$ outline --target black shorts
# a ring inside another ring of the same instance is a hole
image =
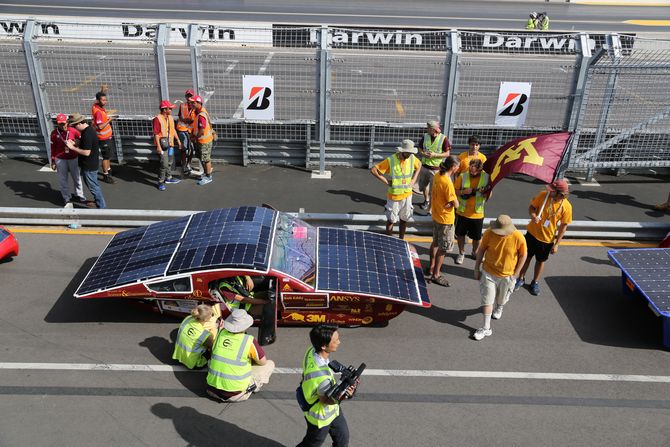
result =
[[[456,237],[460,237],[467,236],[473,240],[481,240],[483,227],[483,218],[479,219],[474,219],[465,217],[460,215],[456,215],[455,232]]]
[[[105,160],[110,160],[112,155],[112,151],[113,143],[112,139],[108,139],[110,140],[100,140],[99,143],[99,147],[100,153],[104,161]]]
[[[534,236],[527,232],[525,235],[527,246],[527,259],[530,260],[534,255],[538,262],[544,262],[548,259],[553,243],[547,243],[537,240]]]

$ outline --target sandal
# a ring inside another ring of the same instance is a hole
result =
[[[449,282],[446,278],[442,276],[440,276],[432,278],[432,282],[445,287],[450,287],[450,283]]]

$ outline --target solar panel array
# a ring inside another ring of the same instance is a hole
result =
[[[670,316],[670,249],[632,249],[630,250],[613,250],[609,252],[610,257],[618,264],[623,271],[638,287],[659,312],[666,316]]]
[[[189,217],[184,217],[176,220],[162,222],[120,233],[114,237],[97,261],[77,291],[76,295],[91,293],[102,289],[106,289],[148,278],[163,275],[184,231],[189,221]]]
[[[406,242],[396,238],[367,232],[332,228],[318,228],[318,267],[316,288],[320,291],[345,291],[382,296],[417,303],[421,301],[417,288],[414,268]]]
[[[192,271],[200,269],[230,266],[243,267],[259,270],[266,270],[269,266],[270,241],[276,212],[270,209],[257,207],[241,207],[239,208],[226,208],[193,215],[187,231],[168,271],[169,274]]]

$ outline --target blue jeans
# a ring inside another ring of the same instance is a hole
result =
[[[99,209],[103,209],[106,208],[106,203],[102,194],[98,180],[98,171],[96,170],[92,171],[81,169],[81,175],[87,188],[93,196],[96,204]]]

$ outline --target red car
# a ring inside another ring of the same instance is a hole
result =
[[[274,330],[277,325],[311,325],[325,322],[346,326],[383,325],[403,311],[406,306],[430,307],[430,301],[418,254],[412,245],[399,239],[375,233],[338,228],[314,227],[286,213],[263,207],[241,207],[213,210],[122,232],[114,237],[95,263],[75,294],[80,299],[115,298],[142,300],[160,312],[186,314],[200,302],[214,303],[222,300],[216,291],[219,280],[240,275],[250,275],[254,281],[255,289],[270,299],[254,320],[261,326],[259,340],[266,344],[274,341]]]
[[[19,246],[17,241],[13,234],[8,230],[1,226],[0,227],[0,260],[9,257],[18,256],[19,252]]]

